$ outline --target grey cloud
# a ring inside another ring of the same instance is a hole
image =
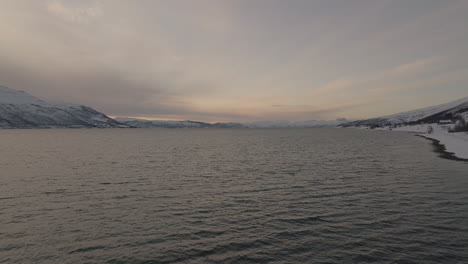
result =
[[[333,118],[339,116],[369,115],[385,108],[361,102],[366,96],[375,101],[383,96],[367,91],[397,84],[417,83],[423,75],[438,75],[466,68],[468,35],[466,27],[468,4],[461,0],[374,1],[370,0],[345,1],[339,0],[257,0],[192,0],[146,1],[92,0],[69,1],[65,0],[3,0],[0,12],[0,84],[27,91],[34,95],[48,100],[87,104],[110,115],[200,119],[206,120],[299,119]],[[377,78],[375,74],[409,62],[432,57],[450,58],[444,63],[423,64],[429,71],[399,69],[405,74],[392,74]],[[426,94],[417,95],[418,86],[411,95],[390,91],[385,96],[390,97],[402,108],[410,108],[409,103],[427,98]],[[467,94],[462,88],[451,88],[435,92],[441,101]],[[358,82],[333,82],[333,80],[353,80],[358,78]],[[468,77],[460,78],[460,82],[467,83]]]
[[[65,71],[46,71],[38,70],[3,59],[0,63],[0,79],[4,85],[14,89],[24,90],[38,97],[57,102],[86,104],[111,115],[147,116],[152,115],[184,115],[195,112],[190,107],[189,103],[183,99],[192,93],[203,93],[207,88],[192,88],[188,92],[170,82],[171,77],[150,83],[127,80],[123,74],[111,70],[105,71],[73,72],[73,68]]]

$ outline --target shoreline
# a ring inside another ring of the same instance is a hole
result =
[[[441,154],[441,157],[454,160],[463,161],[468,161],[468,132],[454,132],[452,133],[448,132],[450,126],[435,124],[418,124],[420,125],[404,126],[395,128],[391,131],[403,132],[407,132],[414,133],[418,136],[432,141],[435,146],[435,151]],[[429,125],[431,126],[433,131],[431,134],[427,133]]]
[[[443,158],[452,160],[468,162],[468,158],[463,158],[457,157],[455,153],[453,152],[448,151],[445,145],[439,140],[433,138],[427,137],[426,136],[422,134],[417,133],[414,135],[423,138],[432,142],[434,148],[434,152],[439,153],[439,156]]]

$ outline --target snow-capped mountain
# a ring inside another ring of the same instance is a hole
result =
[[[419,109],[386,116],[351,122],[342,125],[346,127],[353,126],[365,126],[370,127],[391,125],[415,123],[423,123],[436,122],[442,119],[463,119],[468,121],[468,97],[467,97],[444,104]]]
[[[92,127],[100,128],[129,127],[120,123],[89,107],[83,105],[63,104],[54,104],[39,99],[25,92],[12,89],[0,85],[0,128],[94,128]]]
[[[240,128],[245,127],[239,123],[209,123],[197,121],[192,121],[188,120],[184,121],[177,121],[155,120],[148,120],[122,117],[118,117],[114,119],[121,123],[123,123],[132,127],[139,128]]]

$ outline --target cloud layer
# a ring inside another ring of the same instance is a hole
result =
[[[112,115],[172,119],[197,119],[207,121],[246,121],[276,119],[303,120],[311,119],[360,118],[375,116],[451,100],[467,95],[468,70],[468,2],[461,0],[436,1],[432,0],[398,1],[280,0],[194,0],[152,1],[88,0],[76,1],[54,0],[3,0],[0,12],[0,84],[24,90],[44,99],[86,104]]]

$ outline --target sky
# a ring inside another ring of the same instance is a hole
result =
[[[0,84],[26,92],[49,101],[85,104],[109,115],[158,119],[240,122],[268,120],[320,120],[341,118],[356,119],[375,117],[442,103],[468,96],[468,0],[203,0],[0,0]]]

